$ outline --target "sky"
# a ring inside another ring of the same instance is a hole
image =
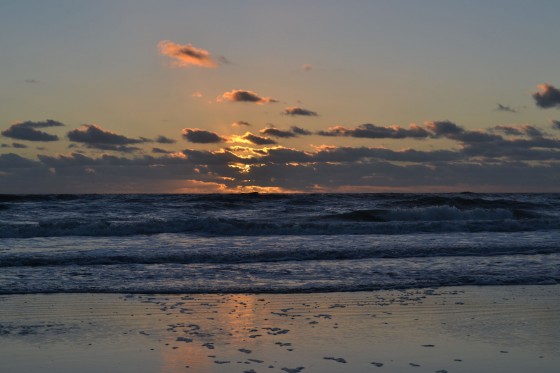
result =
[[[560,192],[560,50],[558,46],[560,2],[551,0],[518,1],[414,0],[360,1],[269,1],[21,0],[0,2],[0,193],[184,193],[303,192]]]

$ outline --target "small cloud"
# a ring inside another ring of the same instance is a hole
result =
[[[174,152],[163,149],[155,147],[153,147],[151,151],[152,153],[157,154],[170,154]]]
[[[39,128],[44,128],[64,126],[61,122],[50,120],[35,122],[30,121],[22,122],[11,125],[8,129],[1,132],[3,136],[21,140],[34,141],[55,141],[59,140],[58,136],[49,134],[45,132],[37,130]]]
[[[218,64],[213,58],[209,52],[203,49],[195,47],[191,44],[184,45],[178,44],[168,40],[163,40],[158,43],[158,48],[161,54],[175,59],[174,65],[184,67],[196,66],[210,68],[214,68],[218,66]]]
[[[282,138],[289,138],[296,137],[296,134],[289,130],[281,130],[273,127],[269,127],[261,130],[259,132],[264,135]]]
[[[219,56],[217,59],[220,65],[227,65],[232,64],[232,62],[224,56]]]
[[[248,122],[244,121],[236,121],[231,124],[233,128],[234,127],[246,126],[250,126],[252,125]]]
[[[303,64],[301,68],[303,69],[301,70],[308,71],[309,71],[313,69],[313,66],[310,64]]]
[[[27,148],[27,145],[19,143],[14,142],[13,144],[12,142],[12,147],[15,148],[22,149]]]
[[[35,79],[25,79],[24,82],[27,83],[31,84],[35,84],[39,83],[39,81]]]
[[[272,145],[278,143],[272,139],[255,135],[249,132],[248,132],[241,138],[243,139],[257,145]]]
[[[287,107],[283,112],[283,114],[293,116],[319,116],[316,112],[299,107]]]
[[[268,97],[262,97],[254,92],[246,90],[233,90],[229,92],[226,92],[222,95],[217,98],[218,102],[226,101],[231,102],[246,102],[259,104],[274,103],[278,102],[278,100]]]
[[[165,144],[172,144],[176,143],[176,140],[169,138],[166,137],[162,135],[159,135],[155,140],[156,143]]]
[[[307,135],[311,135],[312,133],[312,132],[302,128],[296,126],[292,126],[291,129],[292,132],[297,135],[302,135],[306,136]]]
[[[542,84],[538,86],[540,92],[535,92],[532,96],[535,100],[536,105],[541,108],[547,108],[560,107],[560,91],[555,87],[551,85],[546,84]]]
[[[214,143],[220,143],[225,141],[225,139],[217,134],[216,133],[196,128],[186,128],[182,130],[182,136],[188,141],[194,143],[201,143],[205,144]]]
[[[259,132],[264,135],[276,137],[281,138],[290,138],[300,136],[310,135],[313,133],[302,128],[296,126],[292,126],[289,130],[281,130],[274,127],[268,127],[261,130]]]
[[[495,110],[495,111],[508,112],[512,113],[516,113],[519,111],[515,109],[514,109],[507,105],[503,105],[499,103],[497,103],[497,107]]]
[[[203,97],[203,93],[199,92],[195,92],[190,96],[197,98],[201,98]]]
[[[552,128],[558,130],[560,130],[560,121],[556,120],[552,120],[551,123]]]

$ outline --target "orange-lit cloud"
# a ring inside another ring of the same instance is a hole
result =
[[[191,44],[181,45],[168,40],[163,40],[158,43],[158,48],[161,54],[173,58],[175,66],[185,67],[196,66],[210,68],[214,68],[218,66],[218,64],[207,50],[195,47]]]
[[[229,102],[244,102],[260,104],[275,103],[279,101],[275,99],[268,97],[261,97],[256,93],[251,91],[245,90],[233,90],[229,92],[226,92],[220,96],[217,97],[217,101],[220,102],[226,101]]]

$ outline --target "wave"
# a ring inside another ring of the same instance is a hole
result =
[[[502,208],[492,209],[476,208],[465,210],[452,206],[443,205],[445,206],[433,206],[422,208],[417,207],[408,209],[397,209],[391,210],[383,209],[359,210],[337,214],[326,215],[321,218],[325,219],[336,220],[375,222],[402,221],[455,221],[459,220],[470,221],[506,220],[533,219],[541,217],[538,213],[525,210],[515,209],[506,209]]]
[[[362,259],[393,259],[459,257],[492,257],[518,255],[544,255],[560,253],[560,248],[557,243],[557,237],[541,238],[519,235],[512,237],[503,236],[484,240],[484,244],[479,244],[477,240],[472,238],[467,239],[455,236],[455,241],[445,239],[437,241],[434,236],[422,237],[416,235],[407,240],[403,239],[387,242],[369,243],[367,239],[343,238],[331,241],[325,238],[319,241],[302,240],[270,246],[273,239],[250,244],[232,241],[216,241],[211,248],[199,248],[205,244],[189,243],[182,246],[169,246],[165,244],[158,248],[151,247],[156,243],[144,242],[120,243],[118,248],[109,248],[79,251],[74,250],[18,252],[10,251],[0,253],[0,267],[88,266],[148,264],[225,264],[324,261],[338,261]],[[353,245],[343,246],[341,240],[352,241]]]
[[[163,219],[151,218],[134,221],[120,221],[100,219],[69,218],[61,219],[45,219],[38,222],[15,222],[3,221],[0,225],[0,238],[62,237],[67,236],[117,236],[149,235],[167,233],[181,233],[203,235],[232,236],[257,235],[388,235],[397,234],[463,232],[519,232],[560,229],[560,220],[549,216],[535,218],[531,215],[504,210],[489,211],[477,209],[465,212],[448,208],[429,208],[404,211],[365,210],[325,216],[313,219],[308,218],[290,221],[284,221],[260,219],[255,220],[207,217],[180,219]]]

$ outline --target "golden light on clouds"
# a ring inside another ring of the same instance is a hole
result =
[[[195,47],[191,44],[181,45],[168,40],[163,40],[158,43],[158,48],[161,54],[175,59],[174,65],[181,67],[200,66],[198,67],[214,68],[218,66],[218,64],[207,50]]]

